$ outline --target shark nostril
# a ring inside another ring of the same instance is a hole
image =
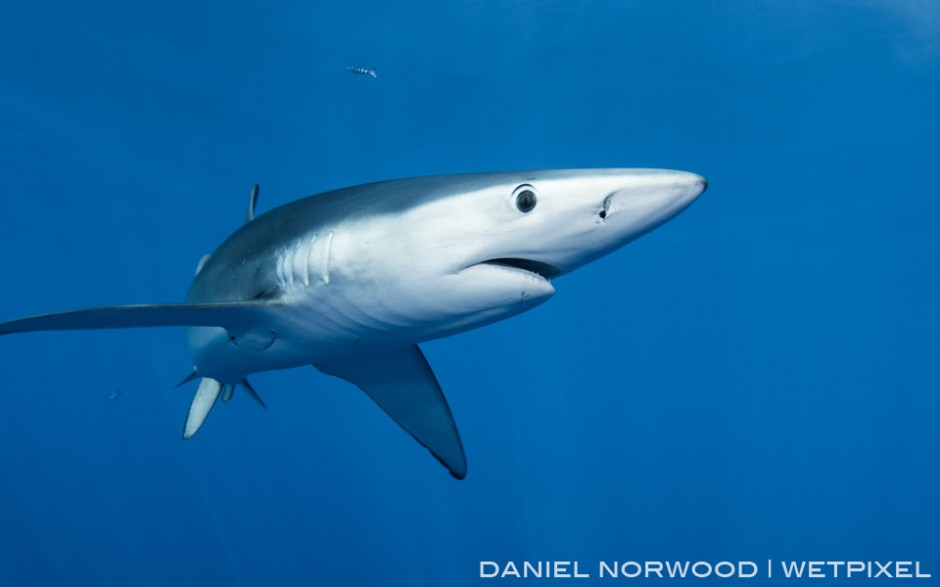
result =
[[[607,217],[609,209],[611,204],[611,199],[609,195],[608,197],[604,199],[603,204],[602,210],[598,213],[600,220],[605,220]]]

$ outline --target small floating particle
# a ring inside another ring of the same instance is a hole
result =
[[[115,400],[122,396],[122,391],[121,389],[117,389],[110,394],[109,399],[111,400]]]

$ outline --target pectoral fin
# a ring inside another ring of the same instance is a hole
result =
[[[398,424],[431,452],[458,480],[466,476],[466,459],[457,428],[437,380],[418,346],[413,345],[380,354],[362,355],[340,361],[314,364],[316,368],[325,373],[342,378],[358,386]]]
[[[258,322],[263,321],[268,311],[276,305],[271,302],[223,302],[199,304],[158,304],[96,307],[56,313],[38,315],[0,323],[0,335],[33,331],[99,329],[171,326],[221,326],[233,334],[249,330]]]

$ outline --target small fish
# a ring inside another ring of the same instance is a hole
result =
[[[109,397],[110,400],[115,400],[122,396],[122,391],[121,389],[117,389],[111,393]]]
[[[375,68],[365,68],[361,67],[347,66],[347,70],[354,74],[359,75],[367,75],[373,78],[377,78],[377,74]]]

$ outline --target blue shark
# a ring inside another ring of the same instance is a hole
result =
[[[313,365],[317,370],[355,384],[460,480],[467,474],[466,456],[454,419],[437,380],[418,345],[506,319],[536,307],[553,296],[557,279],[653,230],[685,210],[708,186],[704,178],[691,172],[649,169],[581,169],[448,175],[393,180],[339,189],[297,200],[255,217],[257,187],[252,191],[246,223],[200,262],[184,303],[97,307],[21,318],[0,324],[0,335],[33,331],[171,326],[183,326],[194,369],[184,382],[200,381],[182,431],[185,439],[195,434],[219,399],[228,402],[237,386],[264,405],[247,378],[253,373]]]

